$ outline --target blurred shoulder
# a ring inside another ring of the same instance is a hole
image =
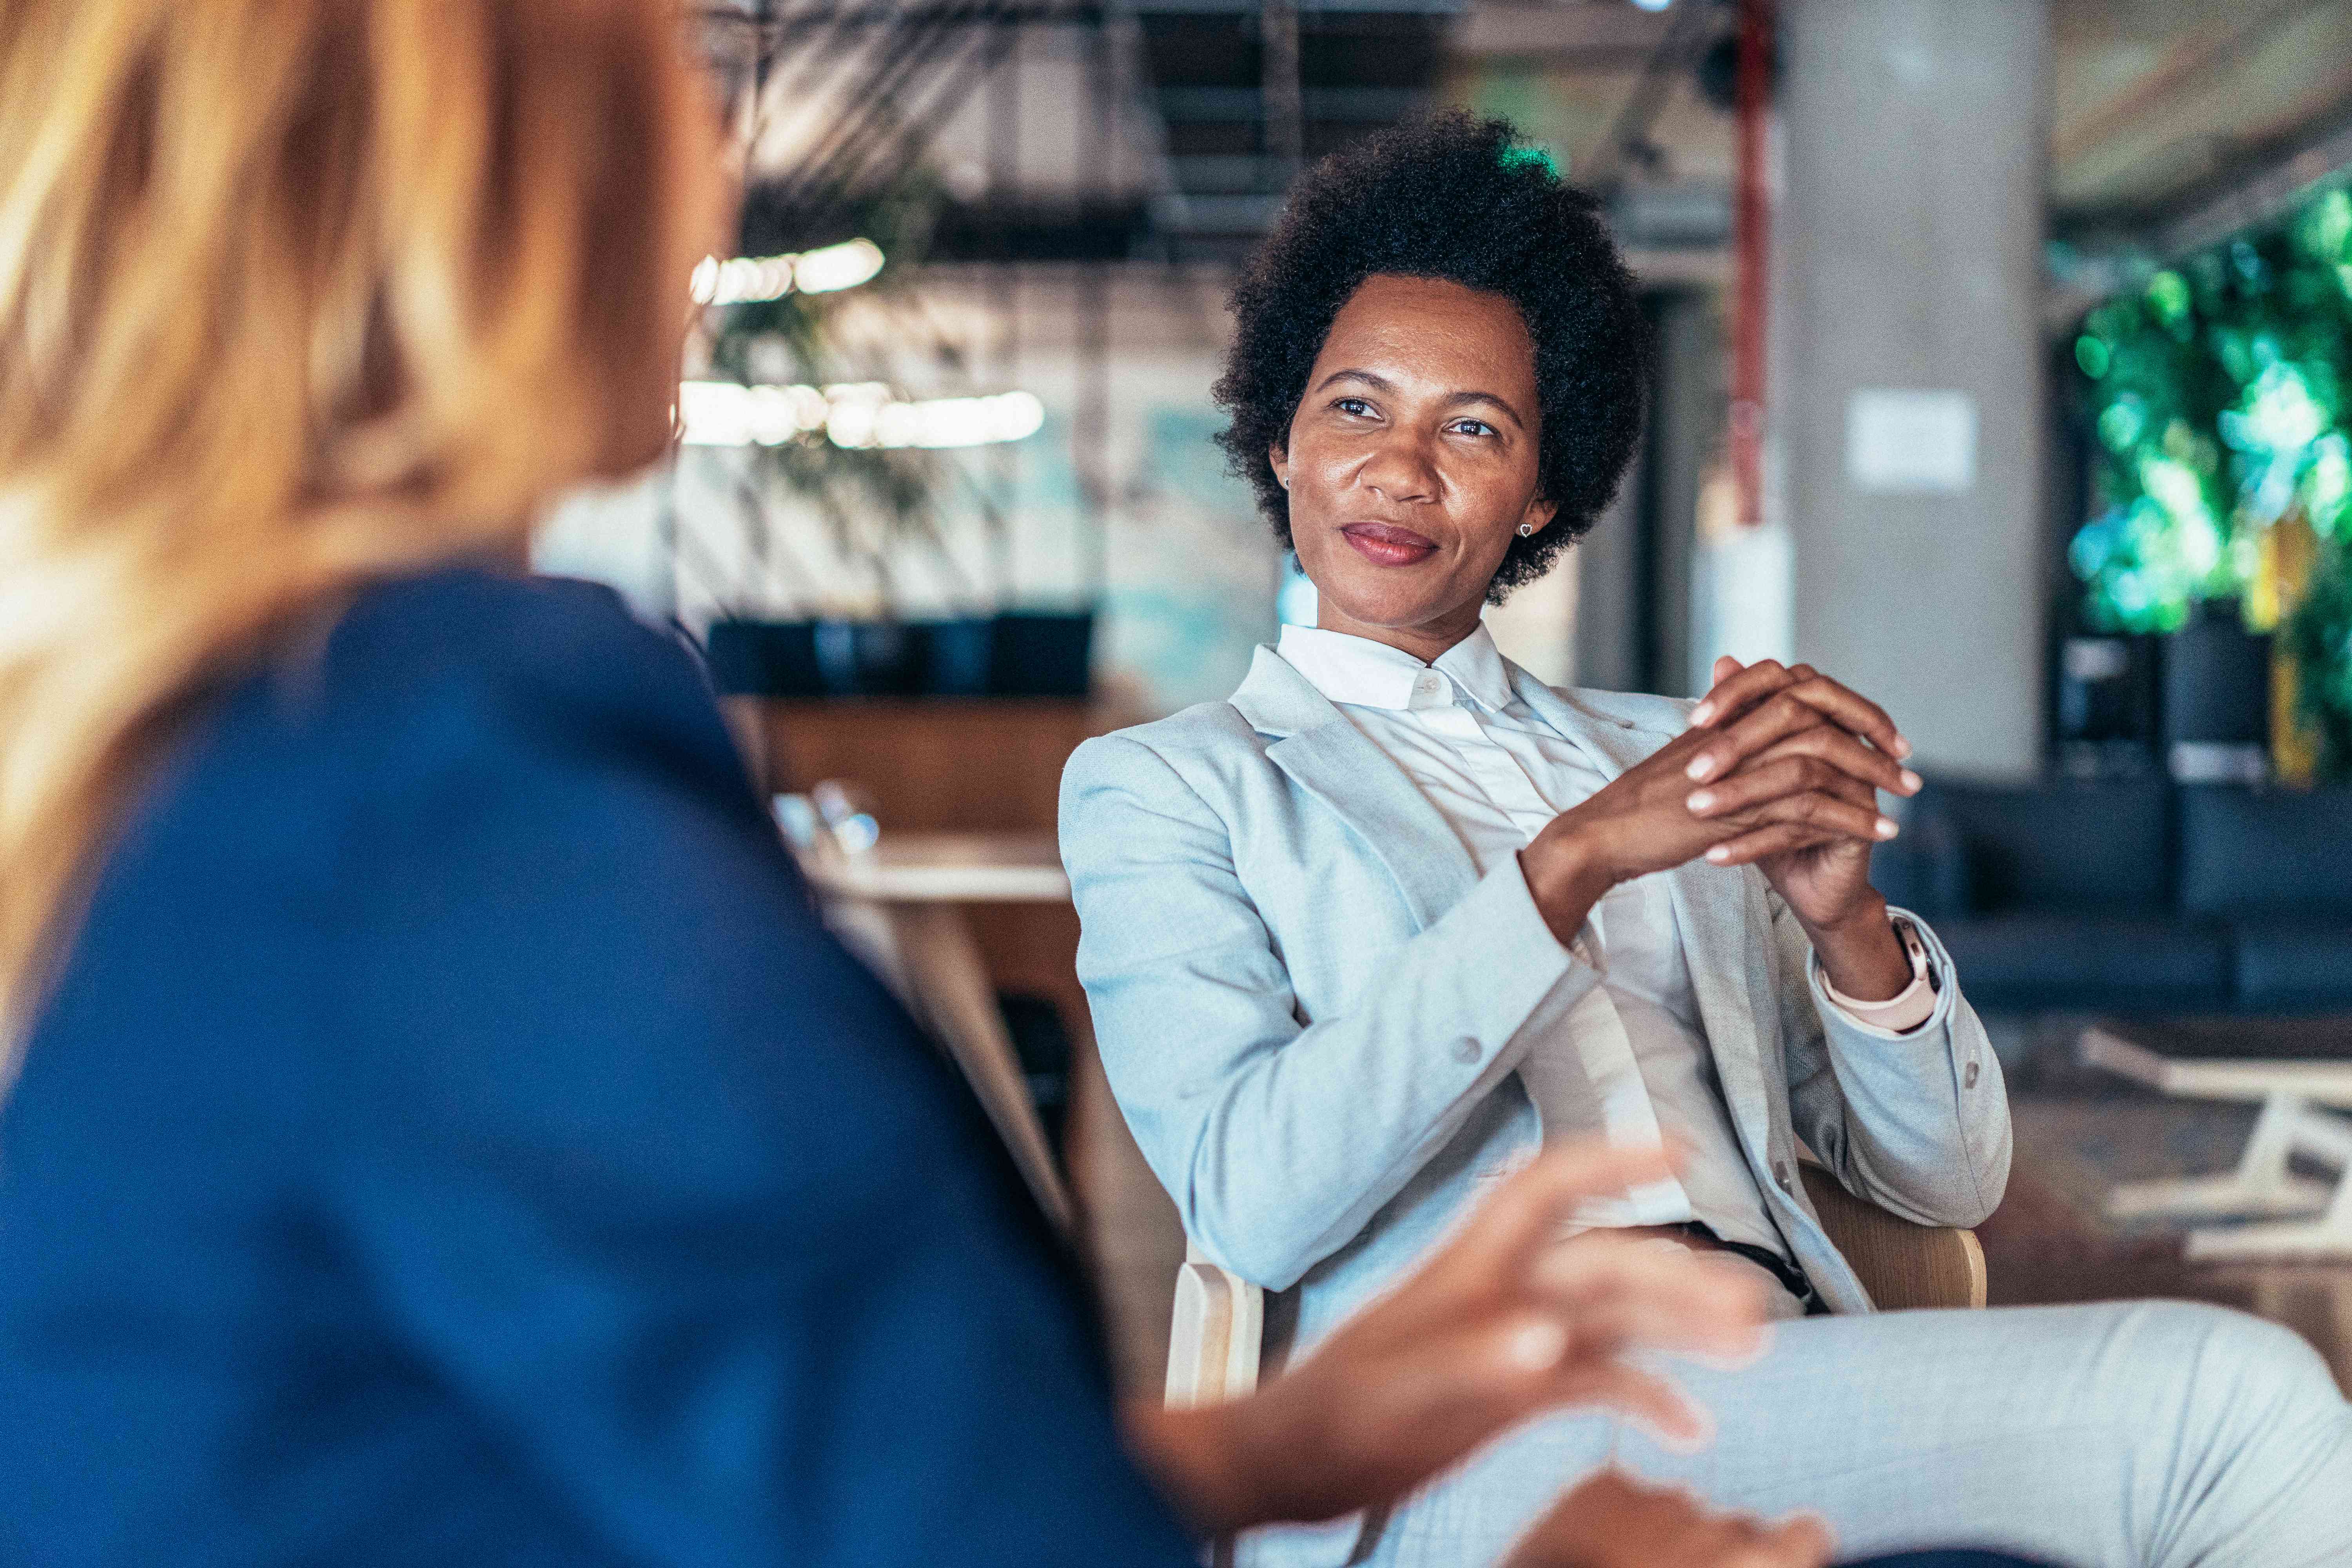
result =
[[[640,622],[612,590],[585,581],[457,568],[380,583],[357,595],[338,617],[325,643],[317,682],[321,696],[347,700],[383,700],[439,684],[495,686],[535,693],[551,701],[608,706],[686,700],[698,708],[710,705],[698,666],[679,638]]]
[[[450,569],[376,584],[350,603],[315,654],[284,662],[269,679],[276,719],[350,757],[367,757],[396,776],[488,752],[527,752],[607,763],[655,754],[740,785],[740,769],[698,662],[679,638],[640,623],[611,590],[584,581]]]

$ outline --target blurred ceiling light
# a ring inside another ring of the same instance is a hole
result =
[[[1669,8],[1673,0],[1631,0],[1636,8],[1654,13],[1662,12]]]
[[[776,445],[823,432],[835,446],[856,448],[951,448],[1014,441],[1034,434],[1043,425],[1044,406],[1033,394],[1018,391],[984,396],[910,401],[895,398],[882,383],[845,384],[820,388],[807,385],[747,385],[719,382],[687,382],[680,386],[677,408],[685,443],[701,446]]]
[[[876,277],[884,264],[884,253],[870,240],[861,237],[803,253],[763,258],[705,258],[693,269],[690,290],[694,301],[707,306],[772,300],[796,289],[805,293],[831,292],[856,287]]]

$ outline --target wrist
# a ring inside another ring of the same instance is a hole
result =
[[[1264,1477],[1281,1468],[1265,1464],[1255,1399],[1174,1410],[1143,1399],[1129,1400],[1123,1410],[1129,1446],[1137,1458],[1191,1525],[1202,1535],[1215,1537],[1278,1517],[1279,1509],[1263,1487]]]
[[[1590,838],[1571,829],[1549,828],[1520,851],[1521,868],[1531,895],[1549,929],[1564,948],[1572,942],[1595,904],[1614,885],[1615,878]]]
[[[1129,1446],[1181,1514],[1202,1535],[1224,1535],[1254,1526],[1307,1519],[1295,1500],[1274,1485],[1279,1477],[1295,1477],[1302,1442],[1279,1430],[1286,1400],[1258,1388],[1257,1394],[1211,1405],[1172,1409],[1147,1399],[1132,1399],[1124,1405]]]
[[[1817,948],[1825,942],[1843,944],[1861,940],[1873,940],[1882,928],[1891,936],[1892,929],[1888,901],[1874,889],[1866,886],[1850,906],[1830,921],[1811,921],[1791,907]]]
[[[1899,994],[1912,979],[1910,964],[1891,921],[1885,900],[1873,889],[1851,910],[1832,922],[1817,925],[1807,922],[1807,933],[1826,979],[1840,994],[1861,1002],[1884,1001]]]

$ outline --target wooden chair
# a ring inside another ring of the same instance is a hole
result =
[[[1809,1163],[1801,1165],[1812,1204],[1824,1227],[1881,1309],[1982,1308],[1987,1302],[1988,1279],[1983,1253],[1972,1231],[1916,1225],[1851,1194],[1823,1168]],[[1244,1396],[1257,1385],[1264,1317],[1263,1289],[1208,1259],[1188,1237],[1187,1258],[1177,1277],[1165,1398],[1170,1406],[1187,1407]]]

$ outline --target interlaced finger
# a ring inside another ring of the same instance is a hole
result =
[[[1709,864],[1720,867],[1736,867],[1774,856],[1831,843],[1849,836],[1800,824],[1780,823],[1745,833],[1710,847],[1704,857]]]
[[[1691,792],[1685,804],[1694,816],[1719,819],[1736,826],[1757,826],[1778,818],[1762,815],[1762,808],[1775,801],[1811,795],[1828,796],[1868,814],[1873,822],[1868,836],[1878,836],[1874,786],[1843,771],[1828,761],[1804,754],[1787,754],[1775,760],[1753,762],[1730,777]]]
[[[1863,738],[1898,761],[1907,758],[1912,747],[1881,707],[1806,663],[1785,666],[1768,658],[1739,669],[1719,682],[1691,710],[1688,721],[1693,731],[1724,727],[1768,699],[1785,692],[1822,712],[1826,720]]]
[[[1919,776],[1877,748],[1865,744],[1843,728],[1826,724],[1802,729],[1750,758],[1745,767],[1751,771],[1761,763],[1789,756],[1815,757],[1876,789],[1905,796],[1916,795],[1922,784]]]
[[[1876,812],[1874,796],[1866,804],[1842,796],[1836,788],[1826,787],[1779,796],[1734,816],[1730,820],[1739,826],[1758,828],[1778,824],[1796,824],[1830,837],[1843,837],[1873,844],[1893,838],[1899,831],[1898,824]],[[1843,787],[1857,791],[1863,787],[1848,783]]]
[[[1691,710],[1687,721],[1694,730],[1717,726],[1742,714],[1752,706],[1794,683],[1800,677],[1776,660],[1767,658],[1745,667],[1715,685]]]
[[[1830,722],[1817,708],[1795,699],[1793,688],[1774,694],[1742,716],[1718,728],[1710,739],[1696,751],[1685,769],[1686,776],[1698,783],[1729,774],[1756,754],[1798,732]]]
[[[1863,738],[1897,760],[1908,757],[1911,748],[1883,708],[1832,678],[1814,673],[1795,680],[1785,689],[1785,695],[1813,708],[1840,727]]]

